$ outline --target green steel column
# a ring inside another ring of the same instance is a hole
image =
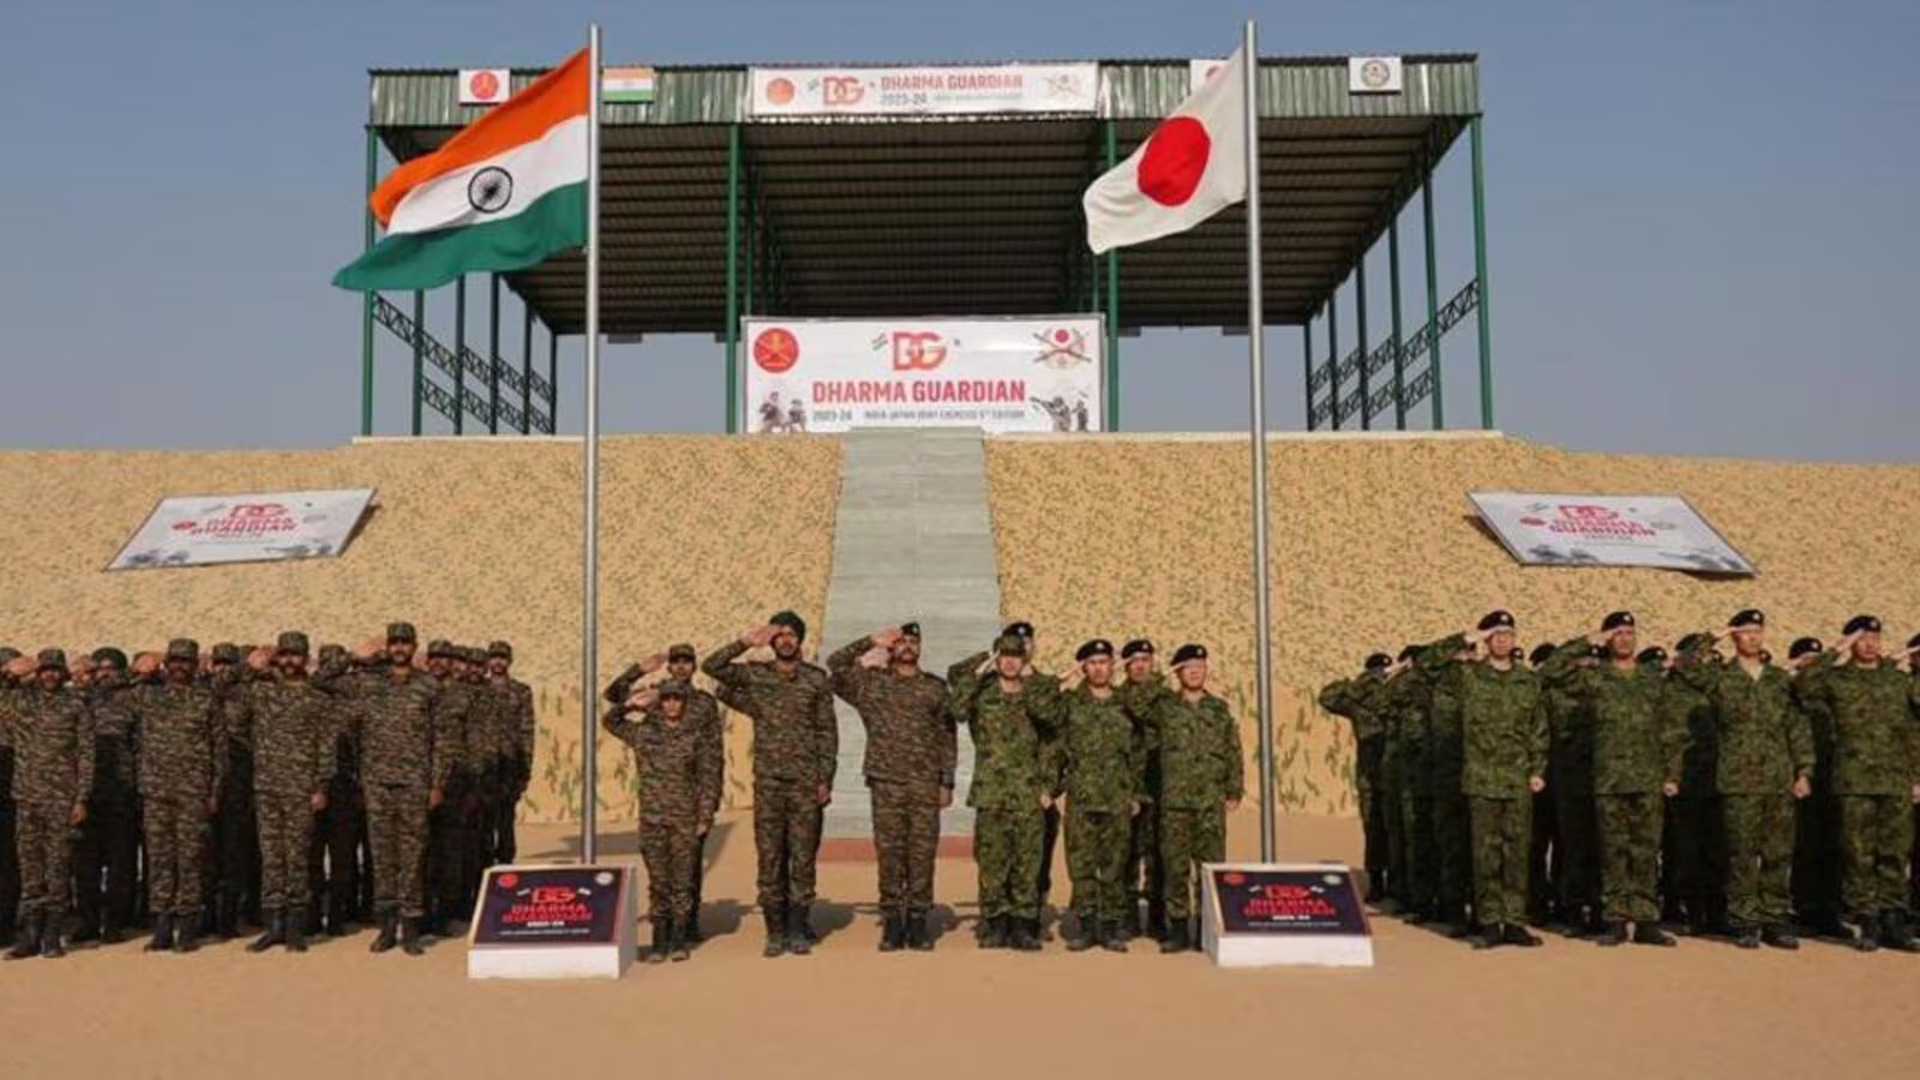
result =
[[[1402,318],[1401,270],[1398,228],[1398,213],[1390,224],[1389,233],[1390,291],[1394,404],[1396,430],[1405,431],[1407,426],[1407,413],[1405,399],[1404,341]]]
[[[756,186],[752,172],[748,169],[746,179],[745,222],[745,240],[746,254],[742,292],[744,313],[751,315],[760,310],[756,301],[756,266],[758,259],[758,241],[759,219]]]
[[[734,123],[729,129],[726,223],[726,269],[725,356],[726,368],[725,391],[725,431],[733,435],[738,429],[739,374],[738,370],[739,304],[739,191],[742,139],[740,125]]]
[[[1105,426],[1107,431],[1117,431],[1119,427],[1121,393],[1119,357],[1120,347],[1120,313],[1119,302],[1120,288],[1118,248],[1107,252],[1106,319],[1107,330],[1106,359],[1107,368],[1106,377],[1107,414]],[[1117,123],[1110,119],[1104,122],[1104,132],[1107,166],[1110,171],[1118,164]]]
[[[1341,425],[1339,414],[1340,386],[1338,367],[1339,362],[1337,316],[1337,285],[1328,300],[1328,328],[1329,349],[1327,367],[1329,378],[1329,421],[1332,429],[1339,430]]]
[[[454,431],[456,435],[463,434],[465,411],[464,400],[466,313],[466,275],[462,274],[455,279],[455,307],[456,323],[454,339],[454,354],[456,362],[456,384],[454,390]]]
[[[532,417],[532,366],[534,321],[532,308],[523,304],[523,346],[521,419],[520,433],[524,435],[531,433]]]
[[[362,332],[361,436],[372,436],[374,423],[374,357],[375,349],[373,316],[375,292],[363,293]],[[377,184],[378,172],[378,138],[370,126],[366,133],[366,189],[369,200]],[[364,205],[364,250],[371,250],[376,242],[376,220],[369,205]]]
[[[490,410],[488,421],[490,434],[498,435],[499,431],[500,387],[499,354],[500,340],[500,318],[499,313],[500,291],[500,274],[490,273],[488,371]]]
[[[1495,427],[1490,328],[1490,300],[1488,287],[1483,158],[1482,118],[1476,116],[1470,122],[1471,161],[1476,279],[1478,286],[1478,301],[1476,305],[1479,350],[1481,423],[1482,429],[1491,430]]]
[[[1368,367],[1369,352],[1368,317],[1365,257],[1363,252],[1358,264],[1356,277],[1357,319],[1358,327],[1357,340],[1360,362],[1358,370],[1359,384],[1361,429],[1371,430],[1371,414],[1369,406],[1370,378]]]
[[[1443,371],[1441,360],[1440,334],[1437,325],[1439,305],[1438,296],[1436,244],[1431,173],[1421,187],[1424,225],[1426,294],[1427,298],[1427,358],[1431,387],[1431,426],[1433,430],[1444,430]]]
[[[413,295],[413,322],[414,330],[412,375],[411,434],[416,437],[423,434],[423,394],[425,337],[424,320],[425,311],[424,292],[416,289]]]
[[[1312,382],[1313,348],[1312,315],[1309,313],[1308,319],[1303,325],[1303,370],[1305,395],[1307,428],[1310,432],[1316,427],[1313,418],[1313,395]]]
[[[550,388],[549,411],[549,434],[557,434],[558,402],[558,386],[557,377],[559,342],[558,330],[549,329],[548,383]]]

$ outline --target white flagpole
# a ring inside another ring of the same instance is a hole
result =
[[[1248,332],[1251,396],[1251,416],[1256,647],[1256,683],[1260,774],[1261,858],[1265,863],[1275,861],[1275,724],[1272,695],[1266,424],[1264,394],[1262,248],[1260,202],[1259,99],[1259,59],[1255,22],[1248,19],[1243,30],[1245,154],[1247,178]]]
[[[600,26],[590,26],[589,53],[588,197],[584,398],[583,598],[582,699],[582,769],[581,858],[590,865],[597,859],[597,725],[596,721],[598,569],[599,363],[600,327],[601,70],[602,44]]]

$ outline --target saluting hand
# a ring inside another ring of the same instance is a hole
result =
[[[1538,794],[1544,791],[1546,787],[1546,782],[1544,778],[1539,776],[1529,777],[1528,784],[1529,791],[1534,794]]]
[[[70,826],[81,826],[87,819],[87,809],[84,802],[76,802],[72,808],[69,816]],[[1920,789],[1917,789],[1917,794],[1920,794]]]
[[[1812,791],[1809,778],[1804,775],[1799,775],[1795,780],[1790,789],[1794,799],[1803,800],[1811,796]]]
[[[325,811],[328,803],[326,794],[323,792],[315,792],[310,797],[310,806],[313,812],[318,813]]]
[[[1662,786],[1663,795],[1668,798],[1672,798],[1677,797],[1680,791],[1680,786],[1677,782],[1671,781],[1666,781]]]
[[[667,665],[667,657],[662,653],[655,653],[640,661],[638,665],[643,675],[651,675]]]
[[[870,635],[869,641],[875,646],[882,648],[891,649],[903,636],[898,628],[889,628]]]
[[[769,624],[759,626],[745,632],[740,639],[740,643],[752,648],[764,647],[770,643],[776,632],[776,628]]]
[[[9,661],[5,666],[5,670],[9,675],[22,679],[32,676],[37,663],[33,658],[22,656]]]

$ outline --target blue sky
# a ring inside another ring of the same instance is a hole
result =
[[[1505,430],[1572,448],[1896,462],[1920,458],[1920,368],[1907,304],[1920,292],[1920,218],[1912,196],[1920,168],[1920,84],[1911,73],[1920,9],[1912,0],[1442,3],[1378,0],[1367,4],[1069,3],[708,2],[692,5],[492,2],[79,4],[13,0],[0,39],[0,113],[12,152],[0,169],[0,446],[317,446],[345,441],[358,427],[359,301],[326,281],[359,247],[367,67],[544,65],[576,48],[590,18],[606,26],[609,60],[659,63],[1219,55],[1232,47],[1243,17],[1258,17],[1267,54],[1478,51],[1483,65],[1498,421]],[[1126,340],[1123,427],[1138,430],[1226,430],[1245,424],[1245,341],[1192,331]],[[664,339],[605,351],[606,431],[715,431],[721,421],[722,353],[709,339]],[[1472,271],[1465,154],[1457,151],[1440,176],[1442,282],[1455,285]],[[1275,429],[1301,427],[1298,331],[1271,332],[1271,418]],[[1465,326],[1447,341],[1449,419],[1472,420],[1471,336]],[[398,347],[382,347],[379,429],[399,433],[406,422],[405,365]],[[580,425],[577,348],[562,360],[562,430]],[[430,318],[446,329],[452,300],[441,296]]]

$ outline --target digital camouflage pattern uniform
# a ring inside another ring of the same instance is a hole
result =
[[[14,795],[15,744],[8,704],[18,689],[14,676],[0,670],[0,938],[11,936],[19,917],[20,870],[16,839],[18,813]],[[0,646],[0,669],[19,657],[19,651]]]
[[[649,880],[650,916],[665,934],[683,933],[696,914],[693,902],[694,861],[698,858],[698,839],[704,824],[711,821],[719,806],[721,766],[697,720],[687,711],[677,720],[669,719],[658,701],[643,713],[623,703],[610,706],[603,715],[602,727],[632,749],[639,806],[639,841]],[[684,683],[670,682],[661,687],[662,694],[678,693],[684,698],[689,689]]]
[[[932,908],[942,790],[951,791],[955,781],[957,750],[956,726],[945,710],[947,686],[940,678],[920,671],[901,676],[889,666],[869,669],[857,662],[874,645],[869,637],[852,642],[828,657],[833,691],[855,709],[868,733],[862,768],[871,795],[874,838],[878,861],[880,910],[885,919],[923,918]]]
[[[1768,663],[1751,674],[1736,660],[1718,663],[1700,652],[1693,663],[1676,670],[1676,677],[1704,697],[1713,718],[1717,756],[1714,793],[1719,797],[1727,856],[1725,883],[1728,916],[1738,928],[1787,927],[1792,919],[1791,876],[1795,821],[1791,788],[1797,777],[1811,779],[1815,762],[1811,728],[1795,701],[1793,680],[1781,669]]]
[[[1381,712],[1387,703],[1389,683],[1372,673],[1332,682],[1321,690],[1318,701],[1322,709],[1349,722],[1356,748],[1354,782],[1358,800],[1363,831],[1364,863],[1371,893],[1376,893],[1385,881],[1388,828],[1381,768],[1385,739],[1385,723]]]
[[[706,745],[703,751],[719,763],[720,774],[716,779],[717,798],[725,796],[725,720],[718,699],[688,682],[686,715],[702,733]],[[712,822],[710,817],[701,823],[696,843],[690,886],[694,916],[686,929],[690,941],[701,941],[698,919],[702,903],[705,868],[704,851]],[[523,715],[516,694],[509,702],[503,736],[509,776],[513,774],[522,739],[522,723],[530,723],[532,715],[530,700]],[[623,704],[632,694],[634,686],[646,675],[641,666],[634,663],[603,690],[603,698],[610,704]],[[678,645],[669,650],[669,664],[678,653],[690,664],[698,661],[690,646]],[[509,785],[516,802],[519,794]]]
[[[838,732],[828,674],[814,665],[798,662],[790,673],[782,673],[774,663],[734,663],[749,647],[736,641],[707,656],[700,669],[717,683],[720,702],[753,720],[753,810],[757,863],[757,901],[773,923],[803,923],[815,896],[822,819],[819,789],[832,787],[837,761]]]
[[[530,781],[537,734],[537,723],[532,690],[527,684],[509,677],[493,677],[507,697],[500,748],[500,796],[495,808],[492,862],[500,864],[511,864],[517,856],[516,817],[518,804],[523,797]],[[703,698],[711,705],[712,695],[696,692],[696,698]],[[716,724],[718,720],[718,707],[712,707]]]
[[[1664,915],[1670,918],[1684,917],[1697,932],[1716,927],[1725,920],[1725,838],[1715,792],[1719,733],[1712,706],[1706,695],[1688,683],[1681,672],[1695,663],[1720,663],[1719,658],[1701,647],[1680,652],[1669,678],[1668,710],[1671,722],[1681,726],[1687,735],[1681,763],[1680,795],[1670,803],[1664,850]]]
[[[1842,666],[1818,662],[1803,674],[1805,697],[1832,717],[1834,740],[1833,787],[1839,806],[1842,863],[1842,899],[1846,911],[1860,920],[1898,919],[1906,913],[1909,887],[1907,862],[1913,846],[1912,788],[1920,781],[1920,685],[1887,661],[1866,667],[1850,662]]]
[[[1201,863],[1224,861],[1226,851],[1225,802],[1244,797],[1244,764],[1238,726],[1225,700],[1207,691],[1192,701],[1177,688],[1157,697],[1143,723],[1148,753],[1158,759],[1161,785],[1158,809],[1162,856],[1166,875],[1166,909],[1170,927],[1182,927],[1198,908]]]
[[[1473,848],[1467,801],[1462,787],[1465,747],[1461,684],[1466,676],[1464,669],[1427,670],[1416,667],[1399,675],[1394,682],[1406,684],[1410,724],[1427,721],[1424,779],[1428,822],[1423,828],[1417,818],[1413,825],[1419,830],[1412,840],[1420,871],[1429,880],[1436,913],[1442,921],[1462,930],[1467,924],[1467,906],[1473,896]]]
[[[253,793],[262,867],[262,905],[268,912],[304,914],[309,898],[303,883],[314,831],[313,795],[325,793],[335,771],[334,752],[341,703],[333,692],[309,678],[289,678],[277,673],[248,681],[234,688],[233,713],[253,734],[254,783]]]
[[[1790,676],[1794,706],[1806,725],[1813,749],[1812,795],[1798,803],[1792,885],[1794,906],[1803,923],[1822,933],[1838,934],[1841,913],[1838,804],[1833,785],[1834,737],[1832,718],[1825,706],[1804,693],[1808,682],[1805,669]]]
[[[412,668],[386,666],[366,675],[343,678],[353,733],[360,750],[362,789],[365,797],[376,914],[384,918],[417,919],[427,914],[424,865],[430,795],[443,784],[451,764],[437,749],[436,695],[428,676]]]
[[[977,758],[967,803],[976,809],[975,846],[980,917],[988,921],[1018,920],[1036,927],[1040,916],[1039,878],[1044,828],[1041,798],[1052,793],[1043,758],[1043,742],[1056,714],[1051,701],[1059,692],[1057,681],[1048,675],[1032,674],[1010,691],[992,669],[982,675],[977,669],[990,655],[982,653],[956,663],[949,671],[948,713],[955,723],[970,726]],[[996,648],[1024,648],[1003,638]]]
[[[1563,686],[1547,685],[1544,695],[1550,738],[1547,794],[1554,800],[1559,849],[1555,895],[1560,917],[1572,926],[1581,923],[1584,912],[1594,920],[1601,918],[1600,871],[1600,843],[1594,798],[1594,723],[1590,703]]]
[[[1456,657],[1465,646],[1464,635],[1457,635],[1423,649],[1418,663],[1443,675],[1455,671],[1463,736],[1461,792],[1466,797],[1471,844],[1474,921],[1484,927],[1522,924],[1527,900],[1527,852],[1531,799],[1528,778],[1544,775],[1547,752],[1547,730],[1543,688],[1538,675],[1518,663],[1504,672],[1482,662],[1463,662]]]
[[[129,697],[139,722],[139,789],[142,803],[149,910],[156,918],[171,917],[178,929],[198,922],[204,901],[202,877],[204,850],[209,838],[209,804],[217,798],[221,773],[214,691],[209,686],[189,682],[142,686]],[[167,652],[170,660],[187,658],[171,644]]]
[[[0,702],[0,727],[9,735],[16,755],[11,788],[17,815],[16,833],[21,882],[20,919],[27,928],[57,927],[67,913],[71,874],[69,834],[71,812],[94,789],[95,747],[86,700],[80,692],[66,687],[50,691],[28,682],[8,692]],[[41,666],[66,669],[65,655],[42,654]]]
[[[1066,795],[1065,828],[1066,855],[1072,886],[1071,906],[1084,936],[1093,935],[1104,941],[1114,938],[1131,919],[1130,896],[1125,878],[1133,818],[1144,806],[1146,748],[1137,723],[1126,710],[1124,697],[1111,687],[1103,698],[1092,686],[1084,684],[1054,697],[1051,717],[1064,758],[1062,781],[1054,793]]]
[[[1157,760],[1147,752],[1143,775],[1143,811],[1133,817],[1127,881],[1135,903],[1144,907],[1144,930],[1150,934],[1159,935],[1165,932],[1164,887],[1165,872],[1160,858],[1156,804],[1161,786]],[[1119,686],[1125,708],[1136,721],[1150,711],[1152,698],[1167,691],[1165,675],[1154,671],[1147,679],[1136,682],[1130,678]]]
[[[1685,728],[1668,721],[1665,677],[1633,661],[1623,668],[1607,660],[1596,666],[1580,666],[1592,648],[1584,636],[1561,645],[1539,671],[1547,686],[1568,692],[1591,721],[1592,781],[1599,846],[1601,906],[1607,920],[1649,925],[1659,921],[1659,859],[1664,813],[1663,784],[1679,781]]]
[[[445,677],[428,676],[436,694],[433,710],[433,740],[444,796],[440,806],[429,810],[426,861],[426,883],[431,924],[441,930],[464,909],[463,896],[470,838],[469,824],[474,792],[473,745],[476,739],[485,739],[486,719],[475,684],[457,671]],[[458,661],[457,649],[442,641],[430,644],[429,660],[438,653]]]
[[[83,936],[104,929],[111,938],[132,924],[135,914],[140,821],[138,791],[138,724],[128,699],[133,687],[126,673],[103,667],[85,692],[89,696],[95,746],[95,771],[86,821],[74,846],[75,908]]]
[[[216,746],[222,768],[222,783],[213,828],[211,857],[205,889],[211,894],[216,924],[221,933],[233,933],[244,909],[257,908],[260,902],[261,844],[254,792],[254,753],[252,729],[230,706],[227,690],[248,684],[263,676],[243,664],[237,647],[223,642],[212,649],[214,661],[233,665],[225,675],[215,674],[208,683],[216,694]]]

